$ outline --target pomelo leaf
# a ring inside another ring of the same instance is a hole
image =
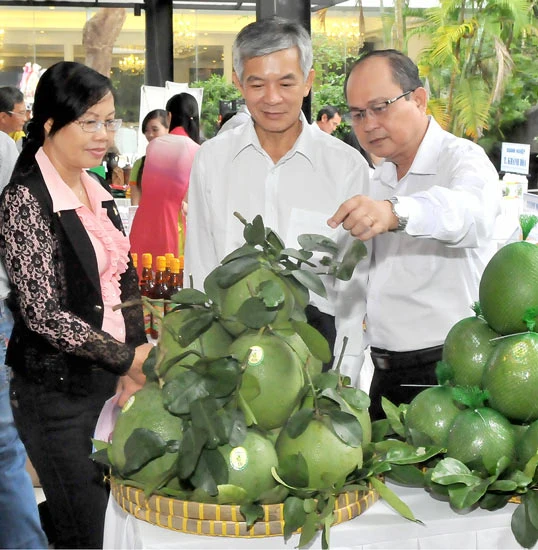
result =
[[[110,445],[108,442],[92,438],[92,443],[97,452],[103,450],[107,450]]]
[[[198,461],[206,439],[205,433],[201,433],[193,430],[192,426],[189,426],[184,433],[180,443],[180,449],[178,453],[178,474],[181,479],[187,479],[191,475],[195,468]]]
[[[313,512],[316,511],[317,505],[317,503],[315,499],[311,498],[307,498],[303,500],[303,507],[306,513],[308,514]]]
[[[415,447],[399,440],[391,439],[375,443],[374,447],[376,452],[386,461],[392,464],[416,464],[426,461],[440,453],[443,449],[437,446],[425,447]]]
[[[538,494],[532,490],[527,492],[526,505],[528,517],[534,527],[538,530]]]
[[[90,454],[90,459],[105,465],[108,466],[112,466],[112,465],[108,457],[108,448],[101,448]],[[105,442],[99,441],[100,444]],[[97,440],[91,440],[96,442]],[[95,447],[95,442],[94,444]]]
[[[484,496],[479,502],[480,508],[482,508],[491,511],[497,510],[503,508],[508,502],[512,496],[511,494],[497,494],[488,492]]]
[[[224,505],[229,504],[242,504],[248,502],[249,498],[247,492],[243,488],[236,485],[228,484],[223,484],[217,486],[218,491],[217,502]]]
[[[231,394],[237,387],[241,379],[241,371],[240,366],[237,360],[231,357],[222,357],[208,363],[206,370],[203,376],[208,393],[216,398],[225,397]]]
[[[221,267],[221,265],[209,273],[206,277],[203,283],[204,290],[206,294],[214,304],[220,304],[220,295],[222,290],[217,281],[218,271]]]
[[[304,432],[313,418],[314,414],[314,409],[308,408],[302,408],[294,414],[288,421],[284,429],[285,429],[291,438],[295,439]]]
[[[234,447],[240,446],[243,442],[247,434],[247,428],[245,416],[242,410],[235,408],[231,408],[228,410],[225,409],[220,411],[221,417],[225,427],[229,444]]]
[[[194,486],[202,489],[212,496],[218,496],[218,485],[226,484],[228,481],[228,472],[224,458],[219,451],[213,450],[203,449],[200,455],[199,459],[193,472],[189,479]]]
[[[308,467],[304,457],[300,452],[296,454],[290,454],[284,457],[279,463],[277,471],[276,470],[277,476],[273,475],[277,481],[281,482],[289,488],[308,488],[309,474]]]
[[[302,262],[308,263],[310,265],[316,265],[307,261],[313,256],[312,252],[304,250],[299,250],[291,248],[285,248],[280,251],[280,258],[288,257],[289,258],[293,258]]]
[[[442,485],[449,485],[455,483],[464,484],[468,486],[471,486],[477,483],[481,478],[473,474],[469,468],[459,460],[449,457],[447,457],[439,462],[434,468],[431,474],[431,480]]]
[[[490,478],[486,479],[479,479],[479,481],[472,485],[465,485],[457,484],[459,485],[449,487],[449,492],[450,502],[456,509],[463,510],[471,507],[477,503],[483,496],[486,492],[490,484]]]
[[[339,382],[339,378],[338,373],[333,370],[329,370],[329,371],[321,373],[316,376],[314,380],[316,387],[321,390],[329,389],[337,389]]]
[[[391,469],[387,472],[386,477],[397,483],[409,486],[420,487],[424,487],[424,474],[418,466],[410,465],[391,464]]]
[[[362,427],[359,421],[354,415],[338,410],[332,410],[327,413],[331,420],[333,430],[337,437],[346,444],[351,447],[361,447],[363,436]]]
[[[314,272],[301,269],[297,269],[292,271],[291,276],[295,278],[300,283],[310,290],[322,297],[326,297],[327,295],[325,287],[320,277]]]
[[[303,526],[306,520],[306,513],[303,506],[303,500],[294,496],[289,496],[284,503],[284,508],[283,512],[285,525],[284,526],[284,538],[286,542],[289,539],[293,533]]]
[[[452,397],[455,402],[465,405],[466,407],[474,409],[483,407],[488,397],[488,392],[475,386],[469,387],[460,387],[462,386],[452,388]]]
[[[248,371],[243,372],[241,384],[241,394],[246,400],[250,402],[260,394],[261,390],[258,378],[253,375]]]
[[[340,280],[346,281],[350,280],[356,267],[360,260],[367,256],[367,250],[365,245],[362,241],[355,239],[345,253],[335,274],[336,278]]]
[[[351,387],[343,387],[340,391],[340,393],[348,405],[356,409],[361,410],[365,410],[369,408],[370,404],[370,398],[367,393],[357,388]]]
[[[252,527],[257,520],[263,519],[264,515],[264,510],[262,506],[258,504],[250,503],[245,503],[240,506],[240,511],[245,518],[248,528]]]
[[[438,381],[439,385],[444,385],[451,382],[454,378],[454,370],[452,366],[448,362],[444,361],[438,361],[436,365],[435,372],[436,377]]]
[[[317,533],[318,525],[318,521],[317,514],[311,513],[307,514],[305,522],[302,527],[298,547],[301,548],[305,547],[314,538]]]
[[[260,283],[257,289],[257,296],[262,299],[267,308],[277,308],[282,305],[286,298],[286,296],[283,291],[283,288],[280,284],[273,280],[267,280]]]
[[[266,227],[266,242],[270,248],[274,253],[279,254],[284,247],[284,243],[283,242],[276,232],[271,229]]]
[[[142,366],[142,371],[146,376],[147,382],[158,381],[158,376],[156,371],[156,367],[158,354],[158,350],[157,346],[155,346],[151,349]]]
[[[376,489],[381,497],[397,512],[403,517],[413,522],[422,523],[421,521],[416,518],[409,507],[389,488],[380,480],[375,477],[371,477],[370,481],[374,489]]]
[[[175,303],[186,305],[203,305],[208,302],[208,298],[206,294],[198,290],[190,288],[183,288],[172,296],[171,300]]]
[[[537,320],[538,312],[538,307],[532,307],[526,309],[524,313],[523,320],[527,328],[531,332],[535,330]]]
[[[534,215],[524,214],[520,214],[519,220],[520,226],[522,230],[522,240],[525,241],[532,230],[538,222],[538,217]]]
[[[150,430],[143,428],[135,428],[126,441],[124,446],[125,462],[122,473],[125,477],[139,470],[150,461],[163,456],[166,452],[166,441],[158,434]]]
[[[265,245],[265,227],[261,216],[257,214],[251,223],[247,223],[243,231],[243,235],[247,243],[251,245]]]
[[[226,264],[238,258],[246,256],[261,256],[261,251],[257,248],[249,244],[245,244],[243,245],[226,256],[221,262],[222,265]]]
[[[517,506],[512,516],[511,523],[511,528],[515,538],[520,545],[525,548],[532,548],[536,543],[538,539],[538,529],[533,524],[529,516],[528,507],[528,501],[531,497],[532,491],[521,496],[522,503]]]
[[[338,246],[336,242],[326,236],[317,234],[302,234],[297,237],[297,241],[302,248],[307,251],[314,251],[325,252],[335,256],[338,252]]]
[[[254,329],[259,329],[272,323],[275,319],[278,313],[277,309],[269,310],[262,299],[257,297],[251,297],[244,301],[238,310],[235,317],[243,324],[248,327]]]
[[[206,436],[206,448],[211,449],[215,449],[220,445],[227,443],[227,439],[225,427],[222,419],[218,416],[215,398],[207,397],[191,402],[190,406],[192,425],[193,429],[205,432]]]
[[[257,421],[246,399],[245,399],[240,391],[238,394],[238,405],[243,413],[245,418],[246,426],[250,426],[257,423]],[[244,375],[243,378],[244,381]]]
[[[181,373],[176,377],[164,385],[162,389],[163,401],[164,406],[173,414],[178,415],[184,415],[189,413],[189,406],[191,402],[199,398],[207,397],[208,392],[202,375],[194,371],[190,370]]]
[[[215,271],[215,281],[218,286],[223,289],[228,288],[260,267],[260,263],[257,258],[249,256],[245,256],[236,259],[224,265],[219,266]]]
[[[329,345],[326,339],[322,336],[320,332],[306,322],[303,322],[292,320],[291,324],[294,329],[299,335],[307,346],[314,357],[315,357],[325,363],[331,362],[332,354]]]
[[[398,435],[405,438],[405,429],[403,424],[401,420],[403,411],[407,408],[407,404],[402,404],[397,407],[389,400],[382,395],[381,402],[382,408],[385,413],[387,419],[391,429]]]
[[[193,310],[193,315],[182,325],[181,329],[178,333],[178,341],[182,347],[186,347],[207,330],[211,325],[214,319],[213,311],[200,309],[201,310]]]
[[[500,479],[502,480],[497,479],[497,480],[490,484],[489,489],[493,491],[506,492],[514,492],[518,489],[518,485],[514,480]]]

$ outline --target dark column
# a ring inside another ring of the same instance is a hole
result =
[[[301,23],[307,29],[310,34],[311,30],[311,0],[257,0],[256,5],[256,16],[257,20],[268,18],[275,16],[281,17]],[[311,92],[303,101],[302,109],[308,121],[311,122]]]
[[[145,76],[145,84],[155,86],[164,86],[166,81],[173,81],[174,77],[173,72],[173,9],[172,0],[145,0],[146,22],[146,53]]]

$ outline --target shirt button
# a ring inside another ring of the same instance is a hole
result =
[[[102,310],[102,306],[99,305],[95,305],[94,307],[94,311],[98,311],[98,312]]]

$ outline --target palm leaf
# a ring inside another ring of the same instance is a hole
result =
[[[454,128],[460,128],[464,134],[476,141],[482,134],[483,130],[487,128],[490,104],[490,94],[483,80],[479,77],[474,77],[461,81],[455,93],[453,107],[455,115],[453,122]]]

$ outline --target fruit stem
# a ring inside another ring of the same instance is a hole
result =
[[[340,369],[343,359],[347,345],[348,341],[349,340],[347,336],[344,336],[342,345],[342,349],[341,349],[336,367],[334,370],[337,372],[338,376],[338,385],[341,389],[343,385],[342,378],[340,375]]]

